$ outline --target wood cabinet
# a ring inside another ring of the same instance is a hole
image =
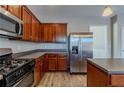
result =
[[[47,60],[48,64],[48,69],[49,71],[53,71],[57,69],[56,68],[57,63],[56,65],[57,61],[57,55],[55,54],[48,54],[48,60],[47,58],[48,62]]]
[[[67,69],[67,56],[68,55],[64,54],[50,53],[48,54],[46,54],[46,59],[45,57],[46,61],[45,62],[47,63],[48,67],[47,66],[47,71],[66,71]]]
[[[24,23],[23,28],[23,40],[27,40],[37,42],[41,41],[40,40],[40,36],[39,38],[40,34],[39,36],[40,32],[40,23],[37,19],[30,11],[27,7],[23,6],[23,11],[22,9],[23,14],[22,12],[22,18]]]
[[[32,41],[37,41],[37,32],[38,34],[37,23],[38,25],[36,18],[34,17],[32,17]]]
[[[56,42],[66,42],[67,32],[67,24],[55,24],[56,28]]]
[[[40,40],[40,33],[41,35],[40,30],[41,30],[40,27],[40,23],[33,15],[32,18],[32,41],[39,42]]]
[[[8,5],[8,11],[17,17],[21,19],[21,6],[19,5]]]
[[[44,41],[44,35],[43,26],[41,22],[39,25],[40,28],[39,33],[39,41],[42,42]]]
[[[57,67],[58,70],[63,71],[61,70],[66,71],[67,69],[67,55],[65,54],[58,54]]]
[[[56,59],[48,59],[48,69],[49,71],[53,71],[56,70]]]
[[[67,32],[67,24],[65,23],[66,24],[62,23],[42,23],[42,29],[44,33],[44,35],[43,33],[44,37],[43,41],[46,42],[66,42]]]
[[[32,24],[31,26],[32,20],[32,16],[30,12],[27,8],[28,7],[24,7],[23,5],[22,12],[22,19],[24,23],[23,24],[23,40],[31,40],[32,36],[31,38],[32,32],[31,34],[32,28],[31,29]]]
[[[96,67],[88,62],[87,67],[88,65],[87,70],[87,86],[90,87],[103,87],[108,86],[108,82],[109,82],[108,78],[109,78],[108,74]]]
[[[42,55],[41,57],[37,58],[35,62],[35,69],[34,74],[34,78],[35,82],[34,80],[34,86],[37,86],[40,82],[45,72],[44,69],[44,60],[42,59],[44,59]]]
[[[43,41],[46,42],[54,42],[55,40],[55,33],[54,26],[50,24],[42,24],[44,34],[44,38]]]
[[[91,62],[93,61],[87,60],[87,86],[90,87],[123,87],[124,85],[124,73],[120,73],[119,74],[118,69],[116,69],[113,71],[110,69],[112,68],[109,69],[110,66],[109,65],[111,64],[111,66],[114,66],[117,68],[118,68],[118,66],[121,67],[118,65],[116,65],[114,62],[117,62],[121,63],[121,61],[118,59],[115,61],[115,59],[113,59],[113,62],[111,61],[106,61],[105,63],[105,58],[103,62],[102,58],[100,61],[98,58],[98,62],[100,62],[103,64],[101,65],[100,65],[96,63]],[[119,68],[120,72],[124,70],[120,70],[120,68]],[[107,67],[107,68],[103,68],[105,67],[103,66]],[[115,71],[116,71],[118,72],[113,72]],[[114,63],[113,65],[112,63],[113,63]],[[102,65],[103,67],[101,67]],[[110,70],[106,70],[108,69]],[[123,60],[122,62],[123,63]],[[107,63],[109,64],[106,64]]]
[[[21,5],[0,5],[0,6],[11,13],[17,17],[21,19]]]
[[[44,71],[47,72],[48,70],[48,54],[45,54],[44,57]]]
[[[0,6],[6,10],[8,10],[8,5],[0,5]]]
[[[41,65],[42,65],[40,60],[38,59],[36,59],[35,66],[35,73],[34,74],[35,78],[34,76],[35,80],[35,86],[38,85],[41,79]]]

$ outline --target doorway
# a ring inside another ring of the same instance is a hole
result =
[[[108,33],[107,35],[108,30],[107,25],[90,25],[89,27],[89,31],[92,32],[93,32],[93,58],[108,58],[109,57],[108,54],[108,45],[107,42],[108,44],[107,39],[108,41],[107,37]]]

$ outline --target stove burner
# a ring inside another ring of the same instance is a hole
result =
[[[1,68],[0,66],[0,71],[2,71],[6,73],[10,72],[15,68],[19,67],[25,64],[27,64],[25,63],[32,61],[29,59],[30,60],[26,59],[13,59],[9,60],[5,60],[4,59],[3,64],[0,64]]]

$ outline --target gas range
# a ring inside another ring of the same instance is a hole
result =
[[[24,65],[25,65],[30,62],[34,60],[32,59],[8,59],[10,60],[5,60],[1,63],[3,64],[0,64],[0,74],[7,75],[10,73],[11,73],[17,69],[23,66]]]
[[[23,86],[21,87],[31,86],[33,82],[34,78],[34,72],[35,60],[33,59],[13,59],[12,56],[12,50],[10,49],[0,49],[0,87],[4,87],[17,86]]]

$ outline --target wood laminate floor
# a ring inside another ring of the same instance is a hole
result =
[[[44,77],[42,79],[38,87],[86,87],[87,85],[87,78],[86,80],[87,76],[85,75],[78,75],[72,74],[65,72],[49,72],[45,73]]]

